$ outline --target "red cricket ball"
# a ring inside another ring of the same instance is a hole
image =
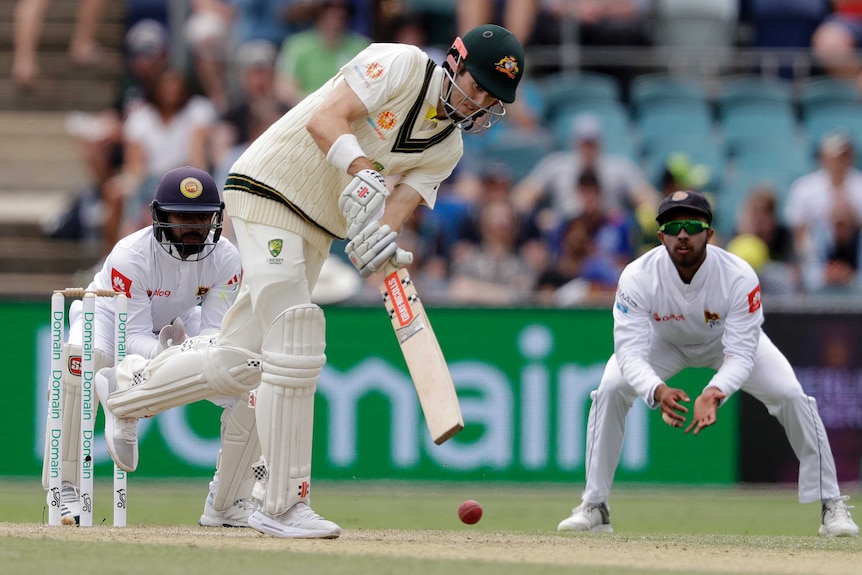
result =
[[[466,524],[475,524],[481,519],[483,512],[481,505],[477,502],[473,500],[466,500],[458,507],[458,515],[461,521]]]

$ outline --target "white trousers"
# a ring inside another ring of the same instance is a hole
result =
[[[766,335],[762,332],[753,370],[741,389],[763,403],[770,414],[780,422],[800,463],[798,493],[800,502],[804,503],[832,499],[840,496],[834,460],[825,430],[818,412],[815,399],[805,394],[787,359]],[[582,501],[592,503],[607,502],[610,493],[616,468],[619,462],[625,431],[625,417],[638,396],[633,387],[625,381],[614,354],[608,362],[597,390],[591,393],[592,403],[588,417],[586,452],[586,483]],[[696,362],[686,356],[676,347],[657,339],[652,342],[649,360],[659,377],[666,381],[686,367],[706,367],[718,370],[723,360],[722,352],[698,358]],[[741,441],[755,441],[758,439],[742,437]]]

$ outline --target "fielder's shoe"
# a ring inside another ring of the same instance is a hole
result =
[[[61,514],[61,523],[64,525],[78,525],[80,521],[80,516],[81,508],[79,498],[79,490],[74,484],[68,481],[62,481],[59,499]],[[50,507],[56,500],[50,489],[47,493],[47,503]]]
[[[560,522],[557,528],[558,531],[572,531],[613,532],[610,521],[610,514],[608,505],[604,503],[597,504],[584,502],[580,505],[572,510],[572,515]]]
[[[320,538],[331,539],[339,537],[341,529],[338,525],[319,516],[305,503],[299,502],[278,516],[271,516],[259,508],[251,514],[248,520],[249,525],[260,532],[284,538]]]
[[[847,506],[844,502],[850,498],[847,496],[843,496],[822,505],[821,518],[821,525],[819,529],[819,535],[826,537],[859,537],[859,528],[852,519],[849,510],[854,506]]]
[[[209,527],[249,527],[248,517],[255,511],[256,507],[255,503],[249,499],[241,499],[234,502],[232,506],[222,511],[218,511],[212,506],[214,498],[212,493],[209,493],[205,503],[204,511],[198,522],[199,526]]]
[[[95,380],[95,389],[105,415],[105,442],[111,457],[118,467],[128,472],[132,472],[136,469],[138,462],[137,418],[123,418],[115,416],[108,405],[108,396],[117,389],[116,368],[105,368],[96,373]]]

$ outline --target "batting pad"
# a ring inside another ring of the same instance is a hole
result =
[[[152,416],[168,409],[215,396],[230,396],[244,393],[258,385],[260,374],[260,361],[253,352],[243,349],[218,346],[216,336],[202,335],[184,341],[181,345],[168,348],[152,360],[146,360],[140,356],[127,355],[117,368],[117,392],[111,394],[107,401],[115,416],[126,418]]]
[[[78,464],[80,448],[81,400],[81,362],[82,350],[81,346],[70,344],[64,344],[62,350],[63,373],[62,378],[62,431],[60,447],[61,451],[62,481],[69,481],[76,485],[80,485],[79,476],[80,468]],[[50,444],[46,434],[42,478],[43,486],[48,489],[48,473],[50,453]],[[100,349],[94,349],[95,374],[106,365],[106,356]]]
[[[223,511],[232,506],[234,502],[240,499],[250,499],[255,479],[251,465],[261,457],[261,450],[256,425],[256,417],[254,409],[249,406],[247,393],[242,395],[233,407],[225,409],[222,418],[222,444],[217,463],[218,482],[214,494],[213,508],[217,511]]]
[[[317,305],[305,304],[288,308],[272,322],[263,339],[261,383],[256,393],[255,409],[263,456],[267,464],[268,476],[263,503],[264,511],[271,515],[279,515],[300,501],[309,502],[313,429],[314,394],[321,369],[325,363],[325,322],[323,312]]]

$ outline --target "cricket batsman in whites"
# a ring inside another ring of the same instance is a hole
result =
[[[106,413],[106,442],[118,466],[131,471],[137,464],[136,419],[214,395],[233,395],[256,388],[255,410],[264,464],[254,493],[259,505],[248,524],[264,533],[287,538],[336,538],[342,528],[314,513],[310,506],[314,393],[325,358],[324,312],[309,299],[333,239],[352,238],[344,250],[363,278],[390,266],[400,267],[412,262],[412,255],[396,245],[401,225],[420,204],[434,207],[438,187],[452,172],[463,152],[462,133],[484,132],[505,115],[504,104],[513,102],[524,70],[524,49],[508,29],[483,24],[456,38],[441,68],[415,45],[373,43],[340,69],[339,73],[286,114],[257,139],[234,164],[225,184],[225,201],[235,229],[244,275],[238,299],[225,316],[219,336],[191,338],[149,362],[128,355],[112,378],[110,370],[97,377],[96,386]],[[383,179],[389,175],[400,177],[390,193]],[[341,337],[361,338],[362,332]]]

